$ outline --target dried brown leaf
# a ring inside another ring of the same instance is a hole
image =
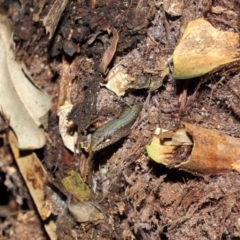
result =
[[[55,31],[58,24],[60,18],[62,14],[65,9],[66,5],[67,5],[69,0],[56,0],[49,11],[46,17],[42,20],[45,27],[47,33],[49,33],[49,39],[51,39]]]
[[[174,77],[180,79],[186,79],[195,77],[203,75],[226,64],[231,63],[240,59],[240,55],[238,50],[239,42],[239,33],[235,33],[227,31],[221,31],[215,28],[207,21],[202,18],[200,18],[189,22],[183,36],[178,45],[174,51],[173,55],[174,69]]]
[[[146,146],[148,154],[151,158],[157,162],[165,165],[171,167],[179,168],[187,171],[200,173],[201,174],[216,174],[220,173],[229,172],[233,170],[240,172],[240,139],[231,137],[216,130],[207,129],[202,127],[186,123],[184,123],[185,129],[185,133],[184,135],[188,134],[191,138],[193,142],[193,147],[190,155],[186,155],[184,159],[180,162],[174,162],[177,156],[174,156],[174,152],[178,146],[188,145],[192,143],[185,138],[185,137],[176,141],[179,130],[177,130],[175,134],[173,134],[172,140],[166,140],[158,135],[154,136],[150,145]]]
[[[108,73],[107,72],[107,68],[113,57],[115,53],[117,45],[119,40],[119,36],[118,31],[114,28],[112,28],[112,30],[113,36],[112,41],[110,45],[107,49],[104,54],[101,62],[99,66],[99,71],[104,74]]]
[[[26,183],[27,187],[39,213],[41,215],[41,211],[44,201],[44,188],[47,177],[47,173],[42,164],[34,152],[30,152],[21,158],[19,155],[18,141],[14,133],[11,130],[9,133],[9,142],[17,164],[23,178]],[[56,224],[52,219],[44,223],[44,227],[50,239],[53,240],[57,239],[56,232]],[[40,215],[42,219],[45,219],[46,216]]]

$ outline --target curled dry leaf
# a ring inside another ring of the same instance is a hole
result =
[[[166,59],[160,56],[158,60],[156,61],[155,66],[153,70],[158,75],[157,80],[154,80],[143,72],[143,70],[146,66],[146,60],[142,57],[140,52],[136,49],[131,52],[122,58],[109,72],[106,78],[106,84],[102,84],[100,85],[105,86],[119,96],[125,95],[126,91],[130,89],[149,89],[152,91],[158,89],[162,84],[164,78],[169,74],[169,70],[168,65]],[[133,72],[130,74],[129,72]]]
[[[159,130],[153,138],[150,144],[146,146],[148,155],[156,162],[169,166],[181,169],[195,173],[206,174],[215,174],[227,172],[234,170],[240,172],[240,139],[231,137],[216,130],[207,129],[187,123],[184,123],[184,129],[180,129],[175,132],[169,140],[169,136],[165,137],[161,135]],[[175,161],[174,151],[182,145],[192,145],[192,149],[190,155],[187,155],[180,163]]]
[[[104,74],[108,73],[107,72],[107,68],[111,61],[115,53],[116,49],[119,39],[119,35],[117,30],[113,27],[112,30],[113,37],[110,45],[104,53],[103,57],[99,66],[99,71]]]
[[[18,147],[21,149],[34,149],[43,147],[45,144],[45,135],[43,129],[39,127],[44,124],[41,120],[47,113],[50,107],[51,102],[47,95],[38,88],[27,74],[22,65],[15,60],[14,53],[11,47],[12,31],[10,22],[4,17],[0,16],[0,77],[1,81],[0,88],[0,105],[3,112],[9,120],[10,125],[16,134],[18,139]]]
[[[181,40],[175,50],[173,54],[174,72],[174,77],[178,79],[186,79],[195,77],[203,75],[211,71],[224,65],[235,61],[240,60],[240,54],[238,50],[239,42],[239,33],[228,32],[226,31],[221,31],[213,27],[210,23],[203,19],[199,18],[188,23],[187,27],[183,35]]]
[[[59,131],[65,147],[74,152],[78,153],[78,148],[77,150],[76,145],[78,137],[77,132],[73,132],[75,133],[72,135],[70,135],[68,130],[69,126],[69,122],[67,119],[67,118],[73,107],[73,105],[71,104],[67,104],[62,106],[58,108],[59,124]]]
[[[42,219],[45,220],[46,216],[41,215],[44,202],[44,188],[47,177],[47,174],[41,162],[38,158],[34,152],[29,152],[26,156],[20,157],[18,145],[18,141],[14,133],[10,129],[9,134],[9,142],[17,164],[23,178],[28,188],[30,194]],[[51,219],[47,219],[49,220],[43,223],[45,229],[50,239],[53,240],[57,239],[56,232],[56,223]],[[51,213],[47,213],[48,217]]]
[[[67,105],[70,103],[71,103],[71,90],[73,85],[72,81],[73,82],[74,77],[76,77],[76,64],[75,66],[76,61],[73,61],[70,65],[65,58],[64,56],[62,59],[62,61],[60,75],[59,81],[58,96],[58,108],[62,106]]]
[[[115,93],[119,96],[123,96],[128,88],[128,84],[132,81],[135,81],[135,78],[130,75],[126,72],[126,68],[120,64],[119,64],[110,70],[106,79],[107,83],[102,85],[107,87],[107,88]]]
[[[54,34],[55,31],[58,24],[60,18],[62,14],[65,9],[66,5],[67,5],[69,0],[55,0],[54,4],[53,4],[48,13],[46,17],[42,20],[45,27],[47,33],[49,33],[49,39],[51,39]]]
[[[71,103],[71,96],[72,82],[75,76],[75,61],[73,61],[70,65],[63,57],[61,68],[60,76],[59,80],[58,97],[58,111],[57,113],[59,117],[59,131],[60,133],[65,146],[70,150],[74,152],[78,153],[78,149],[76,149],[76,144],[78,136],[76,131],[73,135],[69,134],[68,127],[69,129],[71,123],[68,121],[68,117],[73,107],[73,104],[69,104]]]

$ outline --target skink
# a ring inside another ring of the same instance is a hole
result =
[[[93,134],[91,140],[90,151],[92,152],[97,151],[106,147],[116,142],[129,134],[132,126],[136,120],[142,107],[140,104],[138,104],[131,107],[126,107],[118,118],[108,122],[96,130]]]

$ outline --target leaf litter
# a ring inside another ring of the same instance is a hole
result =
[[[226,174],[198,174],[172,168],[167,168],[154,162],[146,155],[145,146],[150,143],[157,126],[172,133],[181,127],[181,122],[185,122],[195,127],[199,126],[200,132],[212,131],[236,139],[240,138],[239,123],[239,62],[220,67],[200,77],[188,80],[177,80],[173,78],[173,68],[171,58],[189,22],[202,17],[208,20],[213,27],[222,31],[236,34],[239,30],[238,1],[217,1],[213,7],[211,1],[192,2],[187,4],[183,1],[126,1],[122,2],[108,1],[90,1],[89,5],[83,1],[69,1],[62,11],[60,20],[56,20],[50,33],[52,38],[50,43],[44,26],[35,24],[26,14],[40,13],[40,19],[44,19],[57,1],[46,1],[42,9],[42,1],[32,6],[32,13],[28,4],[15,3],[3,4],[14,25],[14,40],[17,46],[16,57],[23,60],[34,74],[34,79],[49,95],[52,101],[49,122],[48,136],[49,140],[40,156],[42,163],[50,178],[45,185],[53,190],[44,189],[46,218],[53,219],[57,227],[57,234],[59,239],[181,239],[232,239],[240,236],[238,215],[239,177],[238,172],[232,171]],[[143,108],[137,121],[133,126],[129,136],[91,156],[79,147],[79,142],[101,126],[117,117],[125,105],[133,106],[137,102],[143,102]],[[80,173],[83,180],[94,192],[93,198],[83,203],[75,198],[68,190],[64,190],[61,182],[68,174],[70,170]],[[80,150],[72,152],[66,149],[60,135],[57,116],[57,111],[67,103],[75,106],[67,120],[70,124],[67,134],[73,136],[78,135],[74,148]],[[117,72],[123,71],[119,77],[136,83],[113,92],[102,85],[107,83],[112,69],[122,66]],[[110,57],[102,69],[103,75],[99,72],[99,65],[110,45],[113,35],[100,30],[109,25],[118,32],[118,41]],[[180,148],[175,154],[174,160],[178,163],[187,155]],[[72,207],[77,207],[78,211],[88,212],[83,218],[73,214]],[[138,55],[130,61],[123,60],[135,51]],[[90,217],[92,211],[100,217],[96,220]],[[5,228],[1,231],[7,236],[12,236]],[[42,69],[36,65],[37,61],[42,63]],[[186,57],[182,66],[188,66]],[[96,34],[90,45],[87,42]],[[199,140],[200,142],[203,136],[198,133]],[[166,73],[162,66],[168,69]]]

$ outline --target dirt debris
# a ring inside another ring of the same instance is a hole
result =
[[[189,21],[203,16],[215,27],[224,31],[239,32],[240,6],[239,1],[180,1],[177,10],[172,9],[174,1],[141,0],[121,1],[104,0],[94,1],[69,1],[63,8],[59,19],[51,30],[45,28],[43,20],[57,1],[53,0],[37,1],[10,1],[0,0],[1,13],[7,14],[14,24],[14,34],[13,39],[16,45],[16,59],[24,61],[37,84],[50,96],[52,103],[48,127],[48,142],[45,148],[37,153],[52,180],[49,184],[57,196],[52,197],[53,193],[45,195],[49,199],[56,199],[63,204],[61,213],[53,217],[56,221],[58,239],[80,239],[240,239],[239,204],[240,175],[234,171],[228,174],[212,176],[197,176],[175,169],[168,169],[150,160],[146,155],[145,147],[150,141],[154,133],[156,126],[173,131],[177,129],[182,121],[208,128],[218,130],[230,136],[240,138],[239,111],[240,100],[239,95],[240,67],[238,63],[217,70],[204,76],[186,81],[173,79],[171,61],[167,62],[171,73],[163,79],[163,85],[158,89],[150,92],[148,88],[127,91],[125,95],[120,97],[99,84],[107,79],[99,71],[99,66],[114,37],[112,31],[106,31],[108,25],[118,33],[118,40],[112,55],[103,68],[104,74],[132,52],[138,52],[139,58],[126,62],[128,74],[157,81],[161,71],[157,68],[160,57],[169,60]],[[20,176],[8,146],[8,141],[6,133],[7,125],[4,121],[0,130],[0,191],[5,197],[0,200],[1,234],[8,239],[34,239],[31,234],[35,230],[40,239],[47,239],[25,186]],[[60,136],[57,115],[58,106],[66,101],[64,93],[75,107],[69,117],[73,123],[70,131],[78,131],[79,139],[95,131],[98,127],[112,119],[120,113],[124,105],[132,106],[135,102],[142,102],[143,108],[128,137],[94,154],[91,159],[86,152],[73,153],[66,149]],[[91,202],[103,216],[103,221],[96,223],[90,221],[86,223],[77,223],[67,210],[66,201],[70,194],[66,192],[61,193],[61,179],[71,170],[83,173],[83,164],[89,164],[87,168],[91,177],[86,177],[86,181],[91,183],[94,196]],[[2,206],[9,210],[10,198],[17,200],[17,209],[8,216],[1,215]],[[68,84],[58,88],[66,75]],[[69,67],[63,75],[63,66]],[[24,226],[25,234],[19,233]],[[136,64],[142,59],[142,65]]]

